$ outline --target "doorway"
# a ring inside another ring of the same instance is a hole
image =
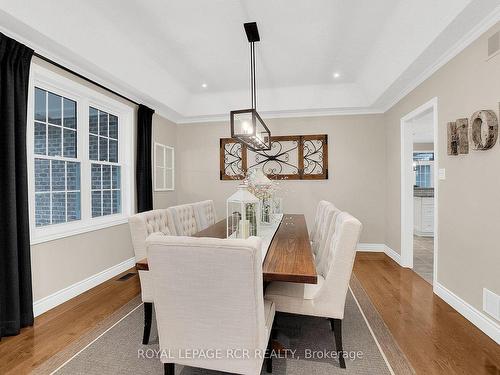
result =
[[[438,160],[438,127],[437,98],[434,98],[408,114],[401,119],[401,258],[402,266],[411,268],[424,279],[435,286],[437,264],[437,249],[438,181],[439,177]]]

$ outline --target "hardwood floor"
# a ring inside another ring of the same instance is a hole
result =
[[[488,337],[433,293],[431,285],[409,269],[402,268],[383,253],[357,253],[354,269],[355,274],[391,332],[400,347],[407,357],[418,374],[465,374],[469,375],[484,374],[500,374],[500,346]]]
[[[69,344],[92,329],[101,321],[110,315],[140,293],[139,279],[135,269],[131,269],[61,305],[35,318],[34,326],[23,329],[19,336],[5,337],[0,341],[0,374],[13,375],[29,374],[35,368],[64,348]],[[134,276],[122,281],[117,281],[120,277],[129,272],[133,272]]]
[[[432,292],[432,286],[410,270],[401,268],[383,253],[358,253],[354,268],[354,272],[402,350],[405,354],[418,374],[500,374],[500,346],[486,336]],[[92,329],[101,321],[112,314],[138,294],[140,288],[137,274],[124,281],[117,281],[120,275],[36,318],[34,327],[25,328],[19,336],[3,338],[0,342],[0,374],[26,374]]]

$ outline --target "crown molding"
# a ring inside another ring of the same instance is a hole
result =
[[[382,110],[374,107],[360,107],[358,108],[336,108],[316,109],[294,110],[272,111],[264,111],[259,113],[263,119],[286,118],[321,117],[332,116],[366,115],[373,114],[380,114],[384,113]],[[229,121],[229,113],[225,114],[221,114],[202,116],[204,115],[196,116],[185,116],[179,119],[176,123],[184,125],[212,122],[220,122]]]

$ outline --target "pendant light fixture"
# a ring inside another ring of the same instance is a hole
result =
[[[259,42],[260,38],[256,22],[245,23],[244,27],[250,46],[251,85],[251,101],[252,107],[249,109],[234,110],[230,112],[231,136],[246,145],[252,150],[257,151],[271,149],[271,134],[265,123],[261,118],[256,109],[256,95],[255,62],[255,42]]]

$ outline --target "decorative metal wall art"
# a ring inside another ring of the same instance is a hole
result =
[[[271,136],[271,149],[252,151],[237,140],[230,138],[224,138],[220,140],[220,180],[243,179],[247,171],[260,167],[270,179],[289,179],[293,180],[328,179],[328,143],[327,134],[317,135]]]

